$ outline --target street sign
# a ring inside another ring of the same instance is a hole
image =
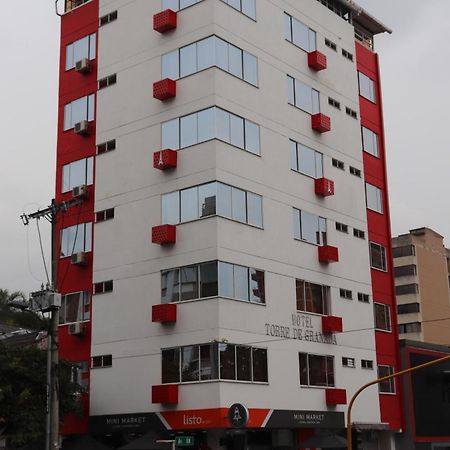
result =
[[[192,436],[176,436],[175,439],[175,445],[181,447],[190,447],[194,446],[194,437]]]

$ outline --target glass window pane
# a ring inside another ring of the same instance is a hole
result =
[[[231,136],[230,143],[240,148],[244,148],[244,119],[241,118],[230,113],[230,126]]]
[[[197,53],[196,48],[197,50],[196,43],[189,45],[180,49],[180,77],[187,76],[196,72],[197,70]]]
[[[198,118],[198,143],[213,139],[215,136],[215,108],[210,108],[205,110],[201,111],[197,114]]]
[[[236,188],[232,188],[232,218],[240,222],[246,223],[247,219],[246,210],[246,192],[242,190]]]
[[[180,124],[181,148],[184,148],[198,143],[197,122],[197,113],[195,113],[181,118]]]
[[[314,89],[311,90],[312,100],[312,114],[315,114],[320,112],[320,95],[318,91]]]
[[[92,248],[92,223],[88,223],[84,224],[84,236],[82,236],[84,242],[84,247],[81,251],[89,252]]]
[[[294,44],[306,51],[309,51],[309,31],[308,27],[299,21],[293,18],[292,23],[293,40]]]
[[[250,301],[258,303],[265,303],[265,283],[264,272],[255,269],[249,268],[250,278]]]
[[[205,217],[217,214],[216,213],[216,207],[217,187],[217,183],[211,183],[199,186],[199,207],[200,217]]]
[[[179,223],[180,217],[180,208],[179,201],[180,195],[178,191],[162,195],[162,224],[175,224]]]
[[[220,183],[218,183],[218,199],[217,214],[224,217],[232,218],[232,190],[231,186]]]
[[[258,85],[258,69],[257,58],[249,53],[244,51],[243,54],[243,69],[244,73],[243,74],[244,80],[256,86]]]
[[[70,189],[85,184],[86,180],[86,159],[81,159],[83,160],[76,161],[70,164]]]
[[[179,131],[179,118],[162,123],[161,127],[162,139],[162,149],[171,149],[176,150],[180,148]]]
[[[328,387],[332,387],[335,385],[334,380],[334,357],[328,356],[326,357],[327,377],[327,385]]]
[[[178,302],[180,299],[180,292],[179,277],[180,273],[179,269],[174,269],[172,270],[164,271],[161,275],[161,302],[164,303]]]
[[[217,296],[218,294],[218,266],[217,262],[211,262],[211,263],[200,264],[200,296],[201,298]]]
[[[212,36],[197,43],[197,56],[198,60],[197,69],[198,71],[206,69],[215,66],[215,41],[216,37]]]
[[[71,190],[70,177],[70,164],[67,164],[63,166],[62,180],[62,193],[67,192],[70,190]]]
[[[383,212],[382,201],[382,193],[380,189],[368,183],[366,183],[366,191],[367,207],[372,210],[382,213]]]
[[[206,344],[200,346],[200,380],[214,380],[218,379],[218,365],[219,367],[218,358],[218,344]]]
[[[227,43],[221,39],[216,37],[215,42],[215,49],[216,65],[226,71],[228,71],[229,64],[228,59],[228,43]]]
[[[245,119],[245,147],[249,152],[260,155],[260,130],[258,125]]]
[[[326,358],[322,356],[316,355],[312,355],[308,355],[309,371],[309,384],[313,386],[322,386],[327,387],[327,369]]]
[[[181,348],[181,381],[186,382],[199,381],[199,346],[186,346]]]
[[[299,164],[299,171],[304,174],[315,178],[317,177],[316,168],[316,159],[314,150],[303,145],[299,144],[298,146]]]
[[[249,271],[247,267],[239,266],[234,264],[234,298],[249,301]]]
[[[215,137],[228,143],[230,142],[230,113],[227,112],[219,108],[215,108],[215,116],[216,114],[215,126],[216,128]]]
[[[243,346],[236,346],[237,373],[237,379],[243,381],[251,381],[252,370],[251,363],[251,347]]]
[[[83,97],[72,102],[71,105],[71,114],[72,118],[71,123],[71,128],[77,123],[87,119],[87,110],[88,106],[87,101],[88,97]]]
[[[256,20],[256,0],[242,0],[242,13],[252,18],[252,19]]]
[[[316,166],[316,177],[318,178],[323,177],[323,156],[321,153],[317,152],[315,152]]]
[[[379,158],[378,136],[377,134],[370,130],[364,127],[362,127],[363,145],[363,150]]]
[[[292,35],[291,20],[291,16],[285,13],[284,14],[284,25],[285,39],[289,40],[287,41],[292,41]]]
[[[287,77],[288,91],[288,103],[295,105],[295,87],[294,89],[295,82],[294,78],[293,78],[289,76]]]
[[[309,50],[307,51],[311,52],[315,50],[316,50],[316,32],[310,29],[309,30]]]
[[[242,50],[228,43],[229,57],[229,72],[237,77],[242,78],[243,76],[243,63]]]
[[[82,306],[83,308],[82,299],[82,293],[77,293],[73,294],[66,295],[66,323],[78,322],[82,320]]]
[[[301,223],[300,218],[301,212],[297,209],[293,208],[293,220],[294,234],[294,238],[297,239],[301,239]]]
[[[232,264],[221,262],[219,262],[219,296],[225,297],[234,298],[234,285],[233,266]]]
[[[64,131],[69,130],[67,129],[73,128],[72,119],[72,105],[69,103],[64,106]]]
[[[295,79],[295,97],[296,103],[295,101],[296,106],[305,111],[311,113],[313,109],[312,96],[311,88],[303,83]]]
[[[199,215],[198,210],[198,190],[197,186],[192,188],[186,189],[181,191],[181,222],[185,222],[193,220],[198,219]]]
[[[172,9],[174,11],[178,11],[179,1],[180,0],[162,0],[162,10],[168,9]]]
[[[254,226],[263,227],[262,206],[262,198],[260,195],[249,192],[247,194],[247,217],[248,215],[247,223]]]
[[[73,44],[73,53],[74,63],[75,63],[89,57],[89,38],[87,35],[86,37],[76,41]]]
[[[180,382],[180,351],[179,347],[174,349],[162,350],[162,383],[171,383]]]
[[[90,292],[86,291],[83,294],[83,320],[90,320]]]
[[[231,344],[227,344],[219,343],[220,365],[220,379],[231,380],[236,380],[235,352],[235,345]]]
[[[305,281],[301,280],[296,280],[296,306],[298,311],[306,311],[306,304],[305,285]]]
[[[72,44],[66,46],[66,64],[65,69],[68,70],[74,67],[74,60],[73,51],[74,49]]]
[[[96,34],[94,33],[95,34],[91,34],[89,40],[89,59],[93,60],[96,56]]]
[[[267,350],[263,349],[253,348],[252,351],[253,373],[253,382],[268,382],[268,373],[267,354]]]
[[[319,231],[318,216],[305,211],[301,211],[301,239],[310,243],[317,244],[319,243]]]
[[[240,11],[241,9],[241,0],[226,0],[226,3],[228,3],[228,5]]]
[[[87,120],[89,121],[93,121],[95,117],[95,95],[93,94],[88,96]]]
[[[290,140],[289,142],[290,148],[290,157],[291,169],[298,171],[299,170],[298,166],[297,149],[297,143],[294,141]]]
[[[309,385],[308,366],[308,355],[305,353],[299,353],[299,364],[300,380],[300,384],[305,386]]]
[[[327,243],[327,228],[326,219],[321,217],[319,217],[319,241],[319,245],[326,245]]]
[[[375,92],[374,81],[364,74],[360,72],[358,72],[359,81],[359,85],[360,95],[373,102],[375,102]]]
[[[180,268],[181,286],[181,301],[195,299],[199,298],[198,285],[198,266],[196,265],[194,266],[189,266]]]
[[[169,53],[162,55],[162,79],[169,78],[175,80],[179,79],[179,52],[180,51],[176,50]]]
[[[87,185],[89,185],[93,184],[93,157],[91,157],[86,159],[86,175],[84,183]]]

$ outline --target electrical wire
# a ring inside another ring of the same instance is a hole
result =
[[[42,283],[42,279],[37,278],[34,274],[32,270],[31,264],[30,253],[30,248],[29,231],[29,227],[25,227],[26,229],[26,234],[27,254],[27,264],[29,273],[34,280],[40,283]]]
[[[42,258],[45,272],[48,285],[50,285],[49,273],[48,272],[47,265],[44,253],[43,247],[41,234],[39,224],[39,218],[37,218],[36,222],[39,240],[40,247],[41,253]]]

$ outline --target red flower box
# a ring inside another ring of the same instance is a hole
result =
[[[167,323],[175,323],[177,320],[177,305],[172,303],[168,304],[160,304],[152,306],[152,322]]]
[[[177,167],[177,151],[169,149],[158,151],[153,153],[153,167],[160,170],[165,170],[175,168]]]
[[[308,54],[308,63],[309,67],[316,71],[320,71],[326,69],[327,67],[327,59],[326,55],[318,51],[313,51],[309,53]]]
[[[346,390],[344,389],[339,389],[336,388],[332,389],[326,389],[325,394],[326,392],[326,401],[327,405],[333,406],[338,405],[343,405],[347,404],[347,399]]]
[[[176,81],[171,79],[167,78],[162,80],[158,81],[153,84],[153,97],[158,100],[163,101],[176,97]]]
[[[331,129],[331,118],[321,113],[318,113],[311,116],[311,123],[312,129],[320,133],[324,133],[330,131]]]
[[[165,224],[167,225],[162,225],[156,226],[152,228],[152,243],[161,245],[172,244],[176,243],[176,225],[171,225]]]
[[[179,386],[175,384],[164,384],[162,385],[158,385],[152,386],[152,403],[155,404],[174,404],[172,405],[178,404],[178,398]]]
[[[326,178],[319,178],[315,180],[315,193],[318,195],[325,197],[334,195],[335,191],[334,181],[331,180]]]
[[[164,33],[173,29],[177,28],[177,13],[171,9],[167,9],[163,11],[154,15],[153,18],[153,29],[160,33]]]
[[[326,246],[322,246],[318,247],[318,253],[319,261],[325,263],[334,262],[338,262],[339,260],[339,252],[337,247],[335,247],[328,245],[324,245]]]
[[[343,322],[341,317],[333,316],[323,316],[322,319],[322,332],[325,333],[341,333],[343,330]]]

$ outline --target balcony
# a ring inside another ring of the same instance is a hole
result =
[[[174,29],[177,27],[177,13],[171,9],[167,9],[163,11],[154,15],[153,18],[153,29],[158,32],[162,34]]]

